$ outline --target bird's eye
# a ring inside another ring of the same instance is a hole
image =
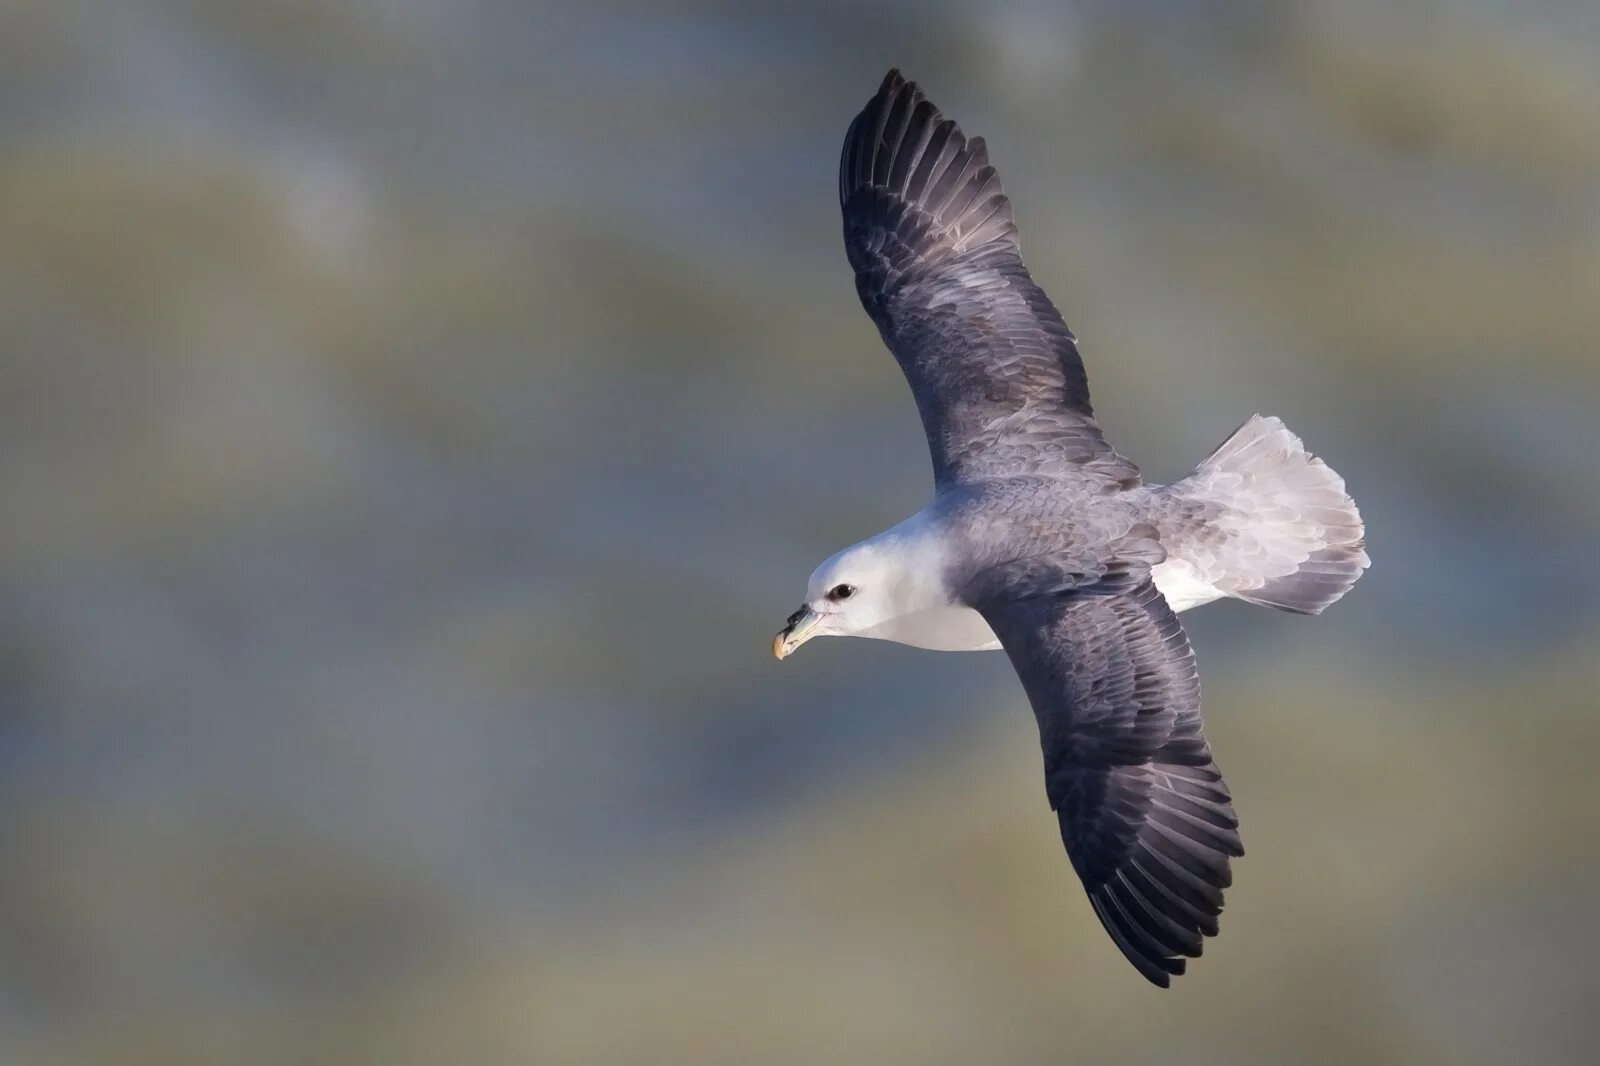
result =
[[[842,601],[847,599],[854,595],[857,590],[855,586],[848,584],[840,584],[833,587],[827,594],[828,599],[835,602]]]

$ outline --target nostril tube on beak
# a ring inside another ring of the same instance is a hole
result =
[[[775,657],[780,660],[784,659],[813,635],[821,617],[808,606],[803,606],[790,615],[784,628],[773,637],[772,647]]]

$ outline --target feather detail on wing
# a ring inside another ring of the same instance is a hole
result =
[[[926,432],[938,484],[946,485],[1024,471],[1080,479],[1109,491],[1139,483],[1139,469],[1108,446],[1093,418],[1085,373],[1073,334],[1021,261],[1011,207],[981,138],[967,139],[954,122],[943,118],[918,87],[892,70],[847,134],[840,167],[840,193],[847,253],[856,273],[858,295],[909,380]]]
[[[1202,732],[1199,683],[1192,651],[1177,619],[1143,570],[1110,575],[1099,585],[1058,595],[978,604],[1010,657],[1035,710],[1044,754],[1047,793],[1071,862],[1108,934],[1143,976],[1162,987],[1185,969],[1185,958],[1201,955],[1203,937],[1215,935],[1225,889],[1231,884],[1230,858],[1243,854],[1231,800]]]

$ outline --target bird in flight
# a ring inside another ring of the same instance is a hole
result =
[[[1043,751],[1046,792],[1073,867],[1109,936],[1144,977],[1165,988],[1216,932],[1232,858],[1243,855],[1233,803],[1203,734],[1196,660],[1176,613],[1226,596],[1294,613],[1318,614],[1345,594],[1368,565],[1362,520],[1341,479],[1276,418],[1252,416],[1186,477],[1170,485],[1146,484],[1136,465],[1109,446],[1094,418],[1076,338],[1022,262],[1012,210],[981,138],[968,138],[897,71],[892,71],[847,131],[839,173],[844,239],[860,299],[910,384],[931,451],[935,488],[933,500],[910,518],[825,560],[810,577],[805,602],[773,640],[779,660],[819,635],[872,637],[935,650],[1005,650],[1035,712]]]

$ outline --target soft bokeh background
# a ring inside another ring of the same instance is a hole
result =
[[[0,1051],[4,1063],[1415,1063],[1592,1062],[1597,1051],[1600,565],[1600,9],[1588,0],[1308,3],[750,4],[11,0],[0,17]],[[1033,720],[1003,656],[929,654],[875,642],[822,641],[778,667],[766,647],[818,559],[921,505],[928,465],[909,395],[857,304],[839,240],[833,182],[842,130],[893,63],[989,144],[1017,204],[1028,260],[1083,339],[1102,422],[1154,480],[1179,476],[1252,411],[1279,414],[1346,476],[1368,519],[1374,570],[1343,604],[1315,621],[1225,603],[1185,617],[1204,667],[1210,736],[1237,798],[1247,845],[1219,938],[1170,993],[1145,986],[1095,924],[1045,808]]]

